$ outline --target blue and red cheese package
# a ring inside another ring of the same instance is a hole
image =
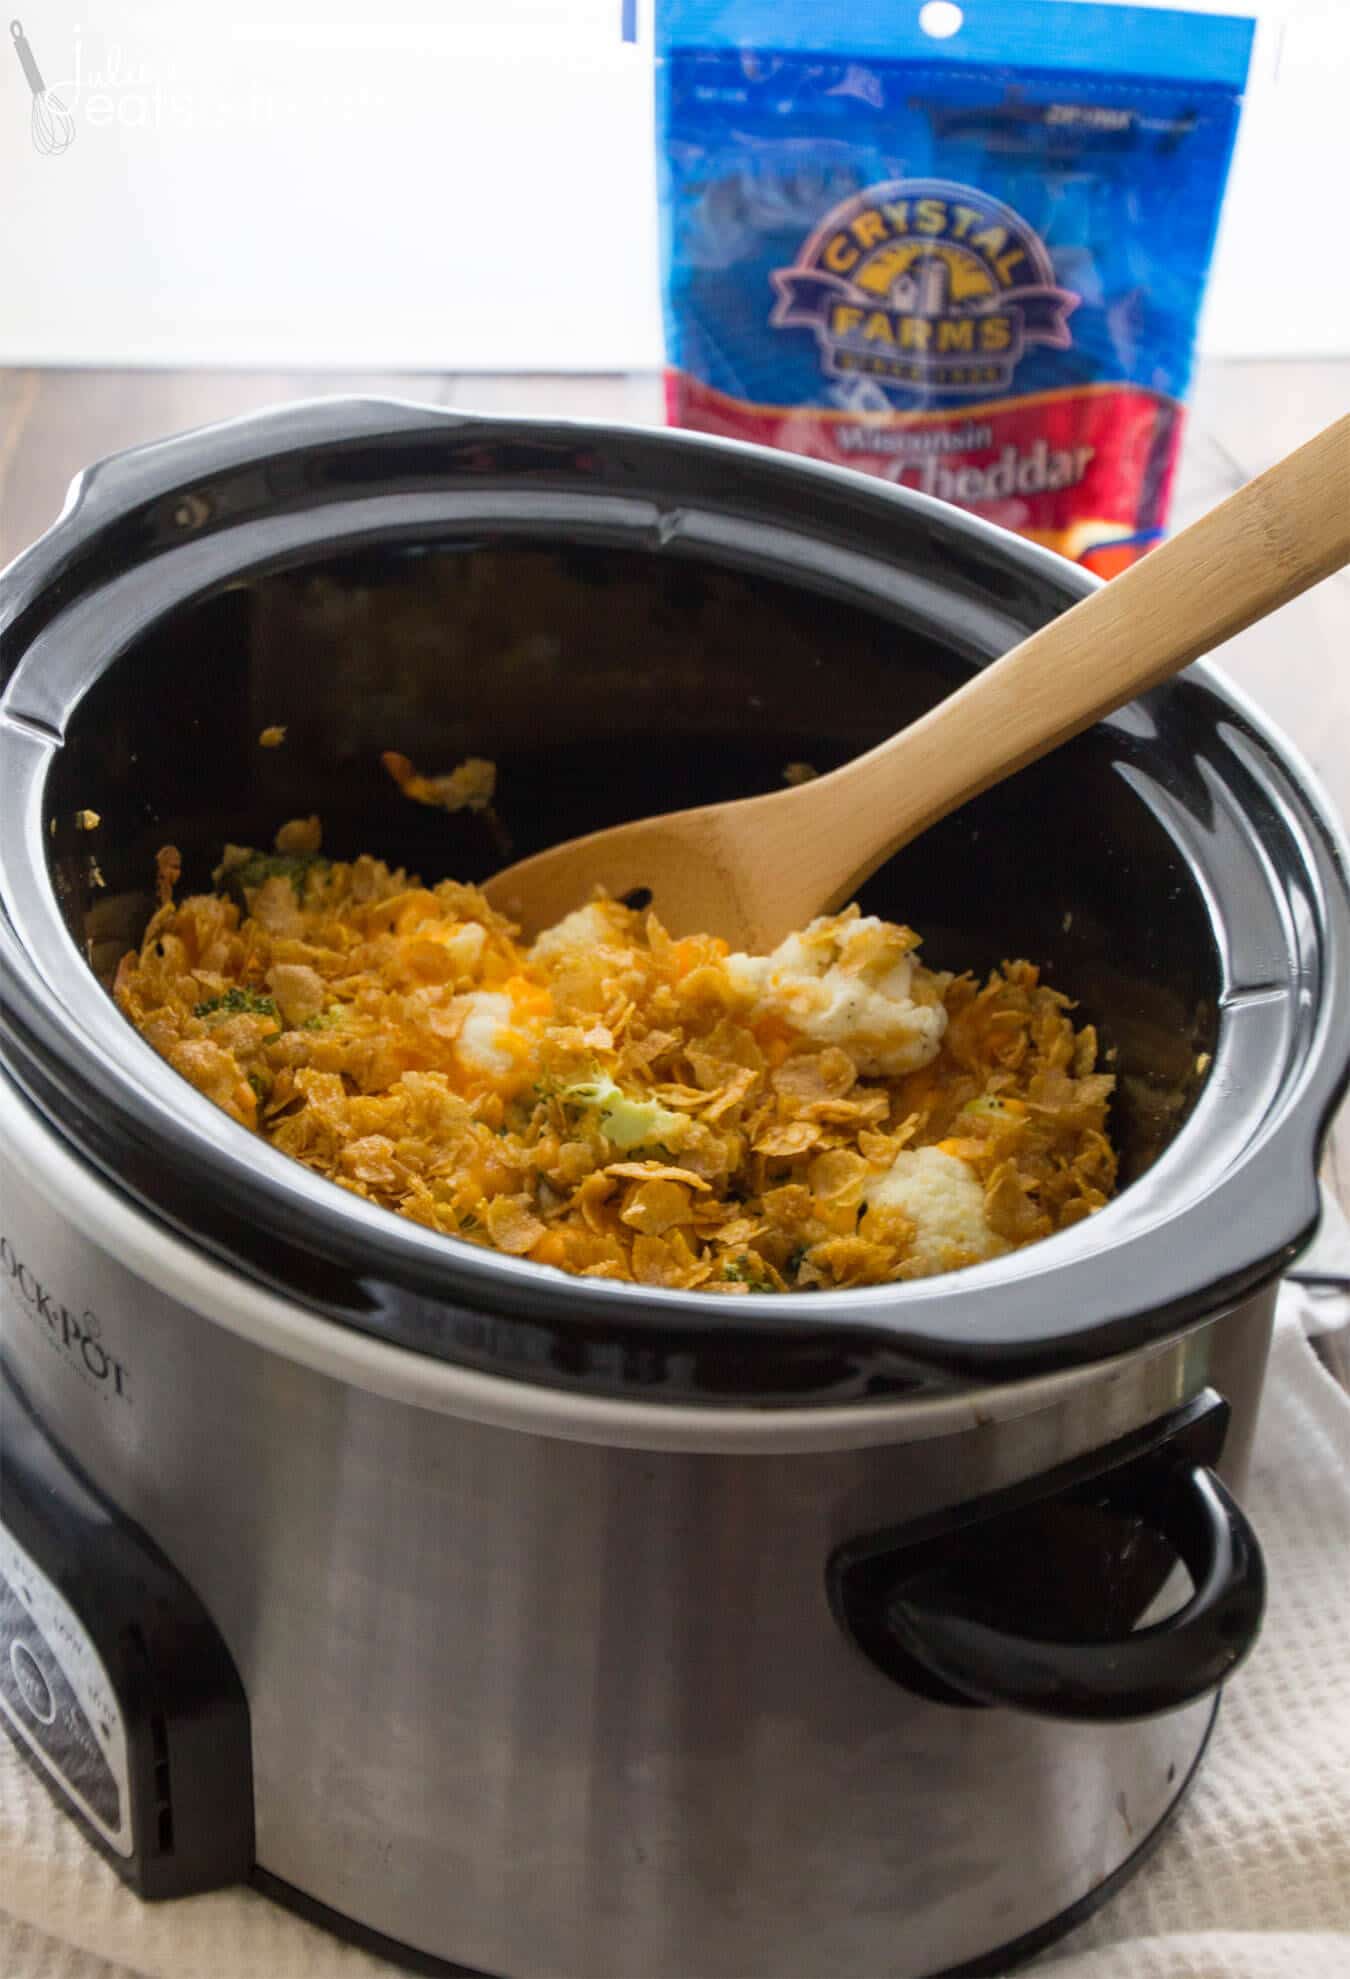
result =
[[[657,71],[668,414],[673,424],[779,446],[863,470],[959,504],[1108,574],[1128,564],[1162,533],[1175,470],[1195,335],[1250,55],[1250,20],[1059,0],[972,0],[962,7],[902,0],[657,0]]]

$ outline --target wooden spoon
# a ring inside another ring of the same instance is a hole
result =
[[[672,934],[718,933],[739,950],[765,952],[817,914],[844,904],[885,859],[962,803],[1044,754],[1350,561],[1350,420],[1348,415],[992,664],[902,732],[827,776],[766,795],[657,816],[571,840],[503,870],[486,885],[489,900],[534,934],[603,889],[615,897],[650,888],[653,909]]]

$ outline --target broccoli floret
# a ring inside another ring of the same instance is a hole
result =
[[[220,996],[209,999],[194,1006],[194,1016],[200,1019],[209,1019],[243,1014],[262,1015],[277,1019],[278,1010],[275,1000],[270,996],[236,985]]]
[[[318,1012],[303,1020],[300,1028],[317,1032],[333,1030],[341,1026],[345,1019],[345,1007],[339,1004]]]
[[[565,1103],[597,1112],[601,1133],[618,1149],[625,1150],[664,1143],[668,1149],[678,1147],[688,1134],[688,1123],[685,1118],[653,1101],[643,1101],[627,1096],[612,1078],[603,1074],[592,1080],[574,1082],[559,1088],[558,1095]]]
[[[722,1272],[723,1280],[745,1284],[749,1290],[759,1292],[771,1292],[775,1289],[771,1281],[759,1275],[755,1268],[755,1261],[745,1252],[734,1259],[724,1262]]]
[[[1009,1110],[1005,1103],[996,1095],[983,1095],[966,1103],[962,1110],[963,1114],[979,1119],[984,1119],[994,1122],[1005,1122],[1015,1120],[1018,1116]]]
[[[237,905],[247,909],[247,896],[270,879],[290,879],[297,901],[305,896],[305,886],[311,873],[330,873],[333,862],[322,853],[250,853],[248,858],[225,869],[216,868],[216,882],[222,891],[236,900]]]

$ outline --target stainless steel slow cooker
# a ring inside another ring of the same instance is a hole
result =
[[[186,886],[203,883],[223,840],[266,842],[283,818],[318,810],[334,852],[376,848],[429,874],[473,878],[556,839],[650,810],[774,787],[792,759],[826,769],[876,741],[1089,588],[1081,571],[952,509],[808,462],[687,435],[459,416],[396,403],[325,401],[215,428],[107,461],[78,481],[62,520],[7,573],[0,610],[0,1284],[6,1407],[0,1564],[0,1721],[93,1841],[148,1899],[245,1879],[398,1956],[519,1979],[785,1979],[994,1971],[1070,1926],[1135,1868],[1193,1776],[1225,1681],[1260,1626],[1262,1556],[1239,1507],[1279,1275],[1316,1223],[1315,1152],[1350,1056],[1350,913],[1346,850],[1298,759],[1213,672],[1198,666],[931,830],[869,883],[864,904],[919,926],[935,965],[978,968],[1027,953],[1095,1020],[1120,1081],[1114,1121],[1127,1187],[1098,1217],[1021,1254],[908,1287],[735,1301],[586,1280],[463,1246],[380,1212],[259,1144],[173,1074],[118,1016],[104,985],[147,917],[156,848],[180,846]],[[498,763],[498,822],[404,804],[377,766],[388,747],[437,770],[472,752]]]

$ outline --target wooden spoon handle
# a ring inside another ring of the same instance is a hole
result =
[[[920,720],[832,776],[792,793],[793,799],[821,798],[821,832],[811,852],[836,868],[822,875],[818,899],[845,899],[892,851],[1006,775],[1039,757],[1350,561],[1350,419],[1348,415],[990,666]]]

